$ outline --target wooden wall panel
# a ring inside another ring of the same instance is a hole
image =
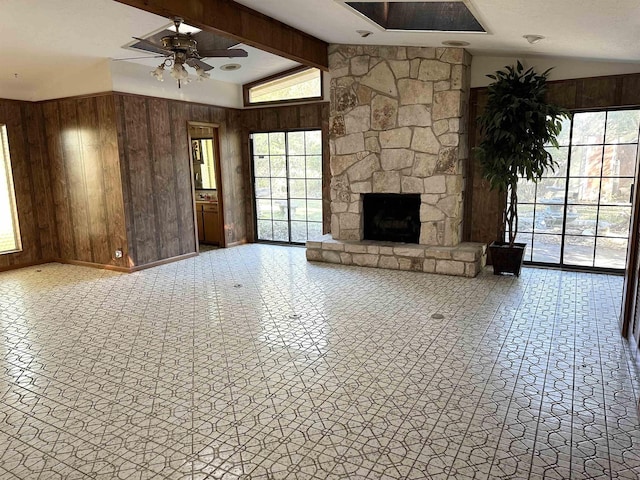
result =
[[[143,97],[127,96],[123,104],[124,124],[124,136],[120,151],[122,166],[127,172],[128,184],[124,187],[125,204],[130,203],[129,214],[126,221],[132,226],[129,230],[129,252],[134,265],[142,265],[161,259],[157,241],[158,235],[155,215],[156,207],[156,186],[154,182],[154,160],[151,154],[151,134],[148,111],[148,99]]]
[[[576,108],[586,109],[619,105],[619,98],[620,94],[618,77],[597,77],[577,80],[576,85],[576,97],[575,102]],[[571,98],[558,98],[558,102],[562,102],[563,106],[569,103],[574,103]]]
[[[43,112],[45,137],[50,164],[50,180],[53,207],[55,214],[60,259],[127,268],[126,258],[113,259],[115,248],[122,248],[126,254],[126,237],[117,145],[117,134],[115,120],[115,103],[110,95],[48,101],[40,104]]]
[[[104,199],[102,203],[105,208],[105,220],[108,227],[108,250],[110,254],[119,248],[126,254],[128,248],[125,221],[125,213],[123,199],[123,181],[121,177],[116,122],[116,113],[114,97],[110,96],[95,97],[98,125],[102,126],[99,130],[99,140],[101,159],[103,186],[102,194]],[[122,265],[127,265],[126,259],[122,259]]]
[[[177,189],[172,188],[175,177],[171,131],[171,123],[169,113],[169,106],[167,102],[160,99],[149,99],[148,103],[151,155],[154,178],[152,182],[155,187],[154,199],[157,237],[160,258],[170,258],[180,255],[180,244],[175,191]]]
[[[495,191],[490,191],[488,182],[482,176],[481,166],[475,160],[472,149],[469,156],[470,165],[468,169],[467,187],[464,196],[465,203],[463,240],[486,243],[491,243],[499,238],[502,227],[502,213],[506,200],[505,196]],[[470,96],[470,102],[469,115],[474,120],[484,108],[487,101],[486,90],[472,89]],[[477,145],[480,134],[478,123],[474,121],[469,124],[469,141],[471,146]],[[492,259],[488,258],[489,264]]]
[[[626,75],[621,78],[620,96],[621,94],[620,103],[623,105],[640,105],[640,75]]]
[[[237,199],[238,191],[243,192],[242,159],[240,155],[239,138],[235,133],[234,127],[229,127],[225,108],[126,94],[116,94],[118,135],[129,246],[132,265],[141,266],[196,251],[193,196],[187,126],[189,121],[213,123],[219,126],[223,183],[223,191],[226,243],[230,244],[245,241],[246,223],[244,195]]]
[[[577,81],[572,80],[560,83],[549,83],[548,86],[547,97],[549,101],[555,104],[561,104],[568,109],[576,109],[577,94]]]
[[[77,104],[79,132],[79,143],[81,150],[85,190],[85,201],[90,250],[93,262],[97,257],[102,259],[111,257],[109,249],[108,236],[103,191],[103,175],[100,140],[100,128],[98,122],[97,107],[94,98],[80,99]]]
[[[251,184],[247,184],[243,166],[245,161],[242,155],[242,149],[243,139],[240,118],[241,112],[237,110],[227,110],[226,119],[220,130],[221,170],[224,196],[223,202],[225,223],[223,229],[227,245],[240,242],[245,242],[247,238],[247,226],[251,221],[246,208],[246,197],[251,191]],[[229,164],[226,159],[235,159],[234,165]]]
[[[37,104],[32,104],[27,108],[26,123],[30,132],[27,138],[30,155],[31,177],[31,185],[39,200],[36,214],[38,229],[38,236],[40,244],[42,257],[46,259],[59,258],[57,235],[54,227],[55,223],[53,208],[50,171],[46,141],[44,131],[43,109]]]
[[[58,244],[55,229],[55,219],[53,213],[51,190],[48,186],[49,178],[45,141],[42,128],[42,110],[39,105],[27,102],[0,99],[0,124],[6,124],[9,145],[22,245],[22,250],[16,253],[0,255],[0,270],[49,261],[58,255]]]
[[[256,241],[255,222],[255,214],[252,194],[251,161],[249,138],[250,133],[256,132],[309,129],[321,129],[323,138],[323,230],[326,234],[330,229],[330,187],[329,146],[329,102],[319,102],[317,103],[248,109],[240,111],[240,118],[241,128],[240,135],[242,146],[243,167],[246,187],[245,201],[249,219],[247,223],[247,238],[251,241]]]
[[[67,183],[65,171],[65,165],[62,146],[63,140],[60,134],[59,119],[59,106],[57,102],[50,102],[42,105],[44,119],[45,135],[50,164],[52,195],[54,212],[60,212],[56,217],[56,230],[59,242],[60,258],[75,258],[72,218],[68,213],[69,205]]]
[[[176,215],[177,227],[180,234],[178,238],[181,255],[196,251],[194,232],[193,198],[191,192],[192,187],[191,172],[188,153],[189,149],[187,123],[191,117],[189,104],[181,102],[169,102],[171,137],[171,150],[173,158],[174,175],[176,186],[174,193],[176,205]]]
[[[77,103],[73,100],[61,100],[59,104],[60,115],[59,119],[60,123],[58,133],[62,138],[62,153],[66,171],[66,185],[69,196],[69,209],[66,213],[70,215],[73,228],[73,237],[75,249],[72,259],[82,261],[93,262],[90,239],[87,190],[85,179],[81,138],[81,128],[78,122]],[[57,212],[59,217],[63,212]]]

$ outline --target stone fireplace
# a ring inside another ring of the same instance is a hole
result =
[[[331,234],[307,243],[308,260],[471,276],[475,276],[484,265],[485,247],[480,244],[461,243],[463,194],[468,151],[466,130],[468,109],[470,55],[463,49],[449,48],[366,46],[332,45],[330,49],[331,99],[330,110]],[[383,210],[368,219],[369,209],[377,202]],[[372,226],[370,220],[376,220],[378,229],[372,238]],[[380,229],[392,234],[385,241],[379,233]],[[413,203],[413,213],[405,212],[405,205]]]

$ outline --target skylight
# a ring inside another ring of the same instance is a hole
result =
[[[345,4],[386,30],[427,31],[460,32],[478,32],[485,33],[486,31],[462,1],[450,1],[446,2],[345,2]]]

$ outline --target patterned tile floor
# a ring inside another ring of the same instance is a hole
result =
[[[640,421],[637,410],[640,376],[628,344],[620,339],[617,327],[622,277],[526,268],[519,279],[486,274],[474,279],[308,263],[301,248],[252,245],[206,252],[199,257],[129,275],[53,263],[0,274],[0,478],[5,479],[290,479],[605,479],[640,478]]]

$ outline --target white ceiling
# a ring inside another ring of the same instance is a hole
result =
[[[0,0],[0,60],[0,98],[9,98],[31,100],[50,82],[69,77],[69,73],[86,71],[88,67],[106,59],[114,59],[143,56],[141,52],[122,48],[131,43],[133,36],[144,36],[172,24],[171,20],[109,0]],[[232,59],[222,58],[205,60],[215,68],[209,72],[214,79],[239,85],[291,68],[298,63],[247,46],[243,46],[249,53],[249,57]],[[229,63],[237,63],[243,65],[241,69],[234,71],[222,71],[217,67]],[[132,62],[153,67],[160,63],[158,59],[133,60]],[[145,76],[145,81],[156,82],[151,76]]]
[[[640,31],[640,0],[468,0],[468,5],[487,30],[489,34],[455,34],[404,32],[383,32],[336,0],[237,0],[241,3],[331,43],[439,46],[443,40],[465,40],[471,43],[469,50],[476,55],[538,55],[624,62],[640,62],[638,35]],[[112,0],[0,0],[0,65],[0,98],[31,99],[49,83],[70,77],[105,59],[137,56],[122,48],[130,42],[132,36],[141,36],[170,24],[167,19],[120,4]],[[211,59],[214,66],[232,62],[242,64],[243,68],[234,72],[223,72],[216,68],[211,76],[225,82],[241,84],[290,67],[294,62],[248,48],[250,55],[245,59]],[[539,34],[548,38],[536,45],[530,45],[521,36],[525,34]],[[363,40],[356,32],[360,29],[375,31],[373,35]],[[143,81],[156,81],[150,76]]]
[[[531,54],[599,60],[621,61],[625,62],[640,61],[639,37],[640,27],[640,0],[464,0],[467,5],[487,31],[487,34],[466,33],[384,32],[337,0],[235,0],[240,3],[331,43],[385,45],[439,46],[443,40],[462,40],[470,42],[469,51],[473,54],[514,56]],[[544,35],[546,39],[532,46],[521,37],[526,34]],[[368,30],[375,33],[364,40],[355,30]]]

